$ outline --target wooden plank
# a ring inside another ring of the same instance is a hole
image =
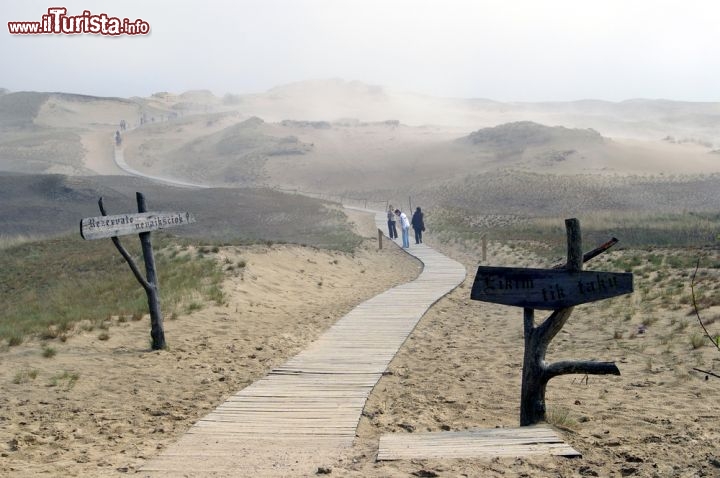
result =
[[[91,217],[82,219],[80,223],[80,234],[83,239],[90,240],[142,233],[156,230],[185,225],[196,222],[194,216],[188,212],[147,212],[108,216]]]
[[[443,432],[404,434],[387,434],[380,437],[378,461],[391,460],[455,458],[490,458],[504,456],[523,456],[541,454],[563,456],[582,456],[579,452],[566,444],[556,432],[547,426],[535,426],[503,429],[477,430],[454,432]]]
[[[480,266],[477,271],[471,294],[471,299],[488,302],[535,309],[554,310],[605,299],[633,292],[633,275],[629,273],[616,273],[589,271],[574,272],[557,269],[539,269],[504,267],[488,267]]]

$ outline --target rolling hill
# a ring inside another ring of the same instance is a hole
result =
[[[527,215],[577,210],[707,210],[718,206],[704,192],[720,172],[719,138],[720,104],[675,102],[663,100],[630,100],[618,103],[590,100],[562,103],[505,103],[482,99],[436,98],[388,90],[383,87],[339,80],[318,80],[279,86],[260,94],[214,96],[212,92],[200,90],[177,94],[162,91],[147,98],[102,98],[56,93],[8,92],[0,97],[0,171],[19,173],[60,173],[72,177],[107,176],[124,174],[113,162],[113,136],[123,119],[129,128],[121,133],[125,161],[137,171],[223,188],[281,188],[398,203],[412,196],[427,206],[459,207]],[[213,200],[234,201],[230,192],[214,192]],[[126,180],[98,181],[109,188]]]

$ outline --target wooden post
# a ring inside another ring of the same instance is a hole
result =
[[[136,196],[138,207],[138,214],[124,214],[112,216],[108,216],[105,210],[102,197],[97,201],[102,216],[82,219],[80,223],[80,233],[82,238],[88,240],[110,238],[115,246],[129,266],[135,277],[147,294],[151,323],[152,349],[157,350],[166,348],[162,314],[160,308],[158,279],[152,249],[150,231],[189,224],[195,222],[194,216],[188,212],[148,212],[144,196],[137,191]],[[118,236],[138,233],[141,243],[146,272],[144,278],[132,257],[122,245]]]
[[[607,250],[619,241],[614,238],[597,248],[583,255],[579,220],[569,218],[565,221],[567,236],[567,260],[563,266],[546,269],[495,267],[479,266],[471,292],[471,299],[494,303],[523,307],[524,341],[525,345],[522,375],[520,425],[527,426],[546,420],[545,395],[547,382],[553,377],[564,374],[621,374],[614,362],[565,361],[549,364],[545,363],[545,355],[550,342],[561,329],[569,318],[575,305],[601,300],[633,292],[633,277],[631,273],[613,273],[601,271],[582,271],[584,262]],[[535,309],[553,310],[552,314],[539,326],[535,326]]]
[[[524,336],[525,346],[522,377],[521,398],[520,426],[533,425],[546,419],[545,395],[547,382],[557,375],[573,373],[592,374],[609,374],[620,375],[619,368],[612,362],[566,361],[546,365],[545,356],[549,343],[565,324],[573,310],[573,306],[555,310],[540,326],[534,326],[534,309],[524,307]],[[568,248],[566,270],[572,273],[581,271],[583,262],[582,245],[579,220],[575,219],[565,220]]]
[[[482,241],[482,260],[484,263],[487,259],[487,239],[486,234],[483,234],[481,239]]]
[[[383,244],[383,233],[381,229],[378,229],[378,236],[379,250],[382,250]]]
[[[152,249],[150,232],[144,232],[139,234],[145,264],[147,281],[151,287],[146,288],[151,324],[152,350],[166,349],[163,320],[159,302],[159,286]],[[136,195],[139,213],[146,213],[147,209],[143,193],[137,192]]]

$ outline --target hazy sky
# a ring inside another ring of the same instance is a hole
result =
[[[3,0],[0,17],[3,30],[0,34],[0,86],[13,90],[61,91],[106,96],[146,96],[158,91],[182,92],[191,89],[211,89],[215,94],[263,92],[274,86],[309,79],[339,78],[386,86],[391,89],[447,97],[473,97],[509,101],[573,100],[590,98],[617,101],[639,97],[694,101],[720,101],[720,0],[442,0],[213,0],[193,1]],[[145,20],[150,26],[150,35],[112,37],[97,35],[10,35],[8,21],[40,21],[49,7],[66,6],[69,15],[93,14]]]

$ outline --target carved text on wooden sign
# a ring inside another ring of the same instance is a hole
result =
[[[633,292],[633,275],[629,273],[616,273],[589,271],[574,272],[558,269],[542,269],[499,267],[481,267],[477,271],[471,294],[471,299],[488,302],[536,309],[553,310],[605,299]]]
[[[106,238],[132,234],[136,234],[194,223],[195,219],[193,215],[187,212],[147,212],[141,213],[94,217],[82,219],[80,225],[80,234],[85,240]]]

